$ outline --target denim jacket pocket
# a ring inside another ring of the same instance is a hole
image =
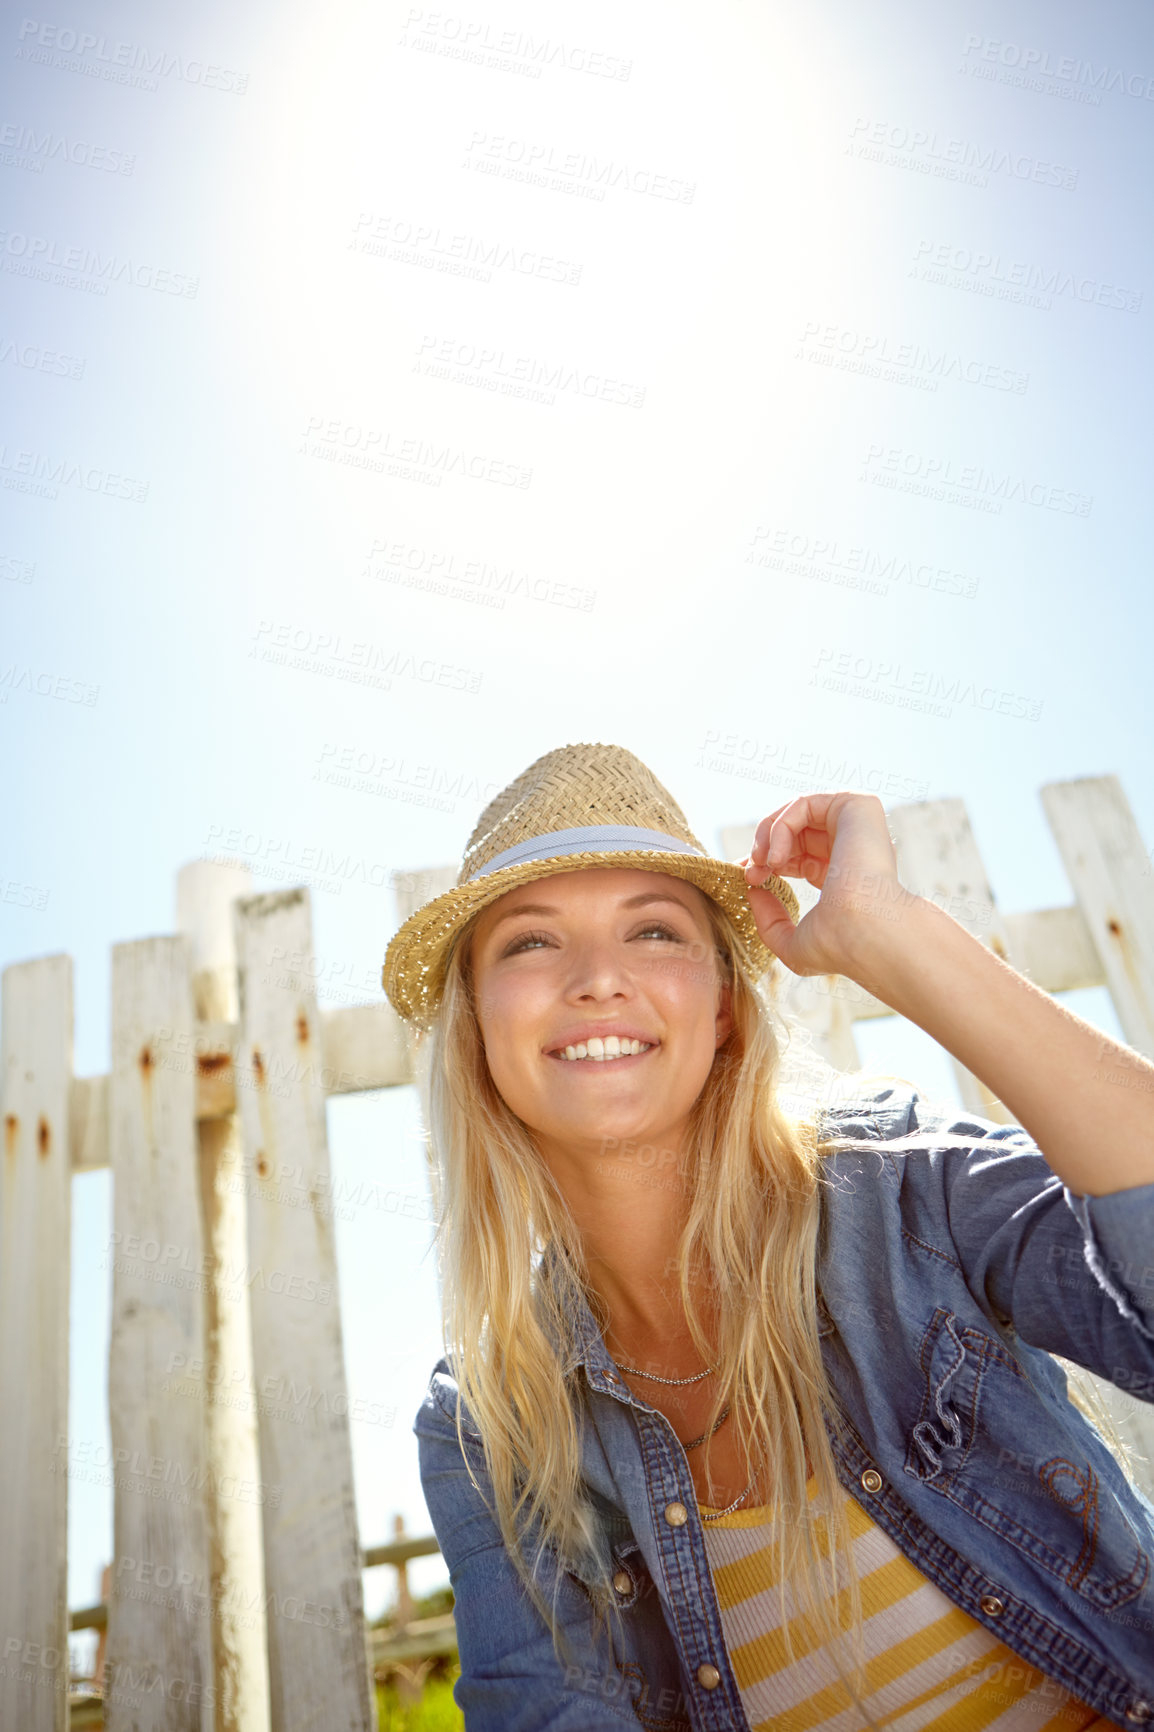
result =
[[[925,1381],[919,1415],[909,1435],[904,1471],[955,1504],[1085,1599],[1104,1610],[1123,1605],[1140,1595],[1150,1576],[1150,1561],[1112,1486],[1103,1476],[1113,1464],[1104,1442],[1091,1460],[1086,1444],[1096,1436],[1071,1406],[1065,1427],[1066,1454],[1054,1454],[1053,1413],[1041,1424],[1043,1397],[1004,1343],[939,1306],[924,1333],[919,1360]],[[1048,1441],[1044,1452],[1032,1447],[1034,1437]]]

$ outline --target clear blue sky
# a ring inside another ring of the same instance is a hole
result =
[[[591,738],[627,744],[669,784],[703,838],[764,815],[799,786],[884,786],[963,799],[1004,912],[1071,900],[1037,795],[1043,782],[1114,772],[1154,847],[1150,728],[1150,444],[1154,28],[1147,5],[818,3],[608,6],[513,1],[463,14],[406,4],[157,8],[101,3],[3,26],[2,467],[0,718],[7,802],[2,874],[43,906],[0,903],[0,960],[64,951],[76,958],[76,1071],[107,1069],[110,944],[171,929],[176,869],[225,845],[257,867],[318,850],[365,865],[352,879],[314,872],[312,906],[324,1002],[368,1002],[395,914],[384,876],[456,858],[487,795],[551,746]],[[396,1410],[395,1425],[352,1427],[363,1540],[387,1538],[394,1511],[426,1530],[410,1423],[440,1341],[428,1222],[364,1207],[336,1227],[351,1393]],[[75,1181],[72,1435],[105,1437],[109,1180],[103,1173]],[[332,1102],[328,1125],[337,1180],[426,1191],[412,1091]],[[110,1494],[77,1482],[70,1490],[70,1603],[93,1599],[111,1544]],[[860,1054],[951,1090],[941,1057],[890,1024],[861,1029]],[[1076,1007],[1115,1030],[1104,992]],[[909,692],[934,693],[935,712],[901,707]],[[413,1571],[419,1588],[444,1574],[437,1559]]]

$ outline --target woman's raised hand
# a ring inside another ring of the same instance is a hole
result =
[[[880,922],[900,920],[914,896],[898,880],[896,855],[881,800],[873,794],[851,791],[802,795],[775,810],[758,824],[750,855],[744,864],[750,904],[759,931],[767,945],[795,975],[841,973],[852,977],[857,958],[886,930]],[[819,900],[795,927],[774,893],[760,888],[770,871],[784,877],[803,877],[822,891]]]

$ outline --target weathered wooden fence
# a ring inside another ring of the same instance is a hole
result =
[[[254,896],[244,869],[197,861],[178,875],[178,933],[113,947],[111,1068],[107,1077],[72,1076],[72,961],[61,955],[13,965],[4,972],[0,1038],[5,1149],[0,1229],[0,1728],[63,1732],[68,1717],[67,1486],[70,1473],[101,1474],[113,1484],[115,1553],[109,1604],[72,1615],[72,1626],[107,1624],[104,1723],[136,1732],[363,1732],[376,1725],[361,1571],[437,1549],[429,1537],[363,1552],[357,1531],[331,1210],[325,1098],[411,1081],[409,1039],[387,1004],[324,1010],[316,1002],[309,897],[302,888]],[[1154,873],[1118,779],[1108,776],[1046,785],[1042,802],[1075,895],[1072,905],[1004,916],[997,909],[960,799],[896,807],[888,812],[903,884],[932,899],[1047,991],[1107,985],[1127,1043],[1154,1058]],[[113,1170],[112,1317],[109,1368],[111,1456],[69,1430],[67,1383],[71,1174],[107,1165]],[[893,1013],[840,976],[799,980],[777,965],[779,998],[837,1068],[857,1068],[853,1021]],[[1118,1429],[1144,1458],[1154,1457],[1151,1409],[1099,1384]],[[401,916],[454,879],[450,867],[415,874],[397,890]],[[443,1620],[403,1636],[406,1655],[444,1651],[453,1639]],[[972,1075],[957,1066],[962,1098],[984,1116],[1004,1121],[1005,1110]],[[321,1395],[293,1409],[255,1395],[291,1387]],[[723,852],[734,859],[747,852],[751,827],[723,831]],[[818,893],[798,882],[803,910]]]

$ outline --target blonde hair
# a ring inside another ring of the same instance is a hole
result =
[[[817,1331],[816,1273],[824,1156],[837,1146],[862,1147],[860,1139],[819,1136],[821,1104],[861,1095],[867,1082],[896,1079],[837,1072],[813,1051],[806,1031],[784,1018],[755,974],[736,926],[706,897],[716,952],[697,961],[730,983],[733,1024],[694,1107],[682,1165],[687,1211],[674,1262],[687,1325],[704,1362],[717,1367],[715,1400],[703,1431],[731,1401],[731,1421],[775,1513],[781,1549],[779,1591],[785,1651],[795,1657],[785,1590],[792,1588],[805,1649],[823,1649],[868,1726],[861,1602],[846,1501],[841,1493],[826,1425],[838,1430],[843,1422],[824,1368]],[[620,1635],[620,1609],[596,1542],[597,1522],[581,1481],[579,1408],[584,1384],[558,1351],[582,1298],[603,1330],[609,1321],[591,1283],[577,1226],[528,1129],[501,1099],[490,1075],[475,1009],[468,943],[459,939],[449,960],[442,1008],[420,1051],[419,1069],[432,1162],[446,1349],[458,1383],[458,1437],[468,1466],[461,1424],[462,1402],[479,1434],[493,1494],[491,1510],[519,1579],[548,1626],[561,1663],[571,1660],[555,1605],[563,1570],[555,1570],[552,1605],[536,1580],[544,1555],[581,1562],[596,1628]],[[708,1341],[693,1301],[694,1277],[704,1270],[718,1299],[718,1338]],[[828,1529],[828,1544],[819,1537],[807,1489],[807,1447]],[[542,1279],[541,1256],[554,1251],[554,1280]],[[810,1103],[796,1115],[783,1107],[787,1082],[790,1098]],[[845,1604],[849,1630],[838,1623]]]

